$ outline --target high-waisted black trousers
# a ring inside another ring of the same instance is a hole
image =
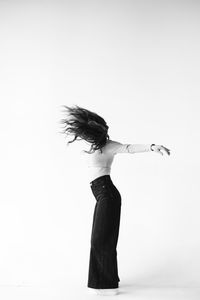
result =
[[[112,182],[110,175],[103,175],[93,180],[90,184],[92,192],[96,200],[95,210],[94,210],[91,240],[88,280],[87,286],[91,288],[101,289],[112,288],[118,288],[118,283],[120,279],[118,275],[117,254],[117,244],[120,224],[121,202],[121,196],[118,190]]]

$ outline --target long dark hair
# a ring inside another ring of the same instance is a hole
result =
[[[86,109],[77,105],[70,107],[66,105],[62,105],[65,109],[67,116],[59,122],[66,125],[62,133],[69,135],[74,135],[74,139],[68,142],[67,144],[74,142],[76,140],[84,140],[91,143],[91,147],[89,151],[83,150],[90,154],[99,149],[102,152],[101,148],[106,144],[108,139],[110,138],[108,134],[108,129],[109,127],[104,119],[96,113]]]

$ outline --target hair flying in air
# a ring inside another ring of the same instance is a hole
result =
[[[77,140],[84,140],[91,143],[91,147],[89,151],[83,150],[90,154],[99,149],[102,152],[101,148],[104,146],[109,138],[108,131],[109,127],[104,119],[96,113],[86,109],[75,104],[73,108],[66,105],[62,105],[65,109],[66,117],[60,121],[64,125],[64,129],[62,133],[66,134],[66,136],[70,135],[74,135],[74,140],[68,141],[67,145]]]

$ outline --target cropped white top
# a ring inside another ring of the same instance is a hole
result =
[[[102,154],[100,150],[96,150],[95,152],[91,154],[84,152],[83,152],[86,159],[86,164],[88,168],[89,172],[89,177],[90,181],[92,181],[98,177],[105,175],[110,175],[111,170],[111,166],[113,162],[114,156],[118,153],[129,153],[133,154],[139,152],[144,152],[151,151],[150,146],[152,145],[150,144],[123,144],[119,142],[115,141],[109,139],[104,147],[101,148],[102,152]]]

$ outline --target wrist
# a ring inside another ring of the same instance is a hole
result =
[[[150,147],[150,151],[154,151],[154,148],[152,148],[156,145],[155,144],[151,144]]]

